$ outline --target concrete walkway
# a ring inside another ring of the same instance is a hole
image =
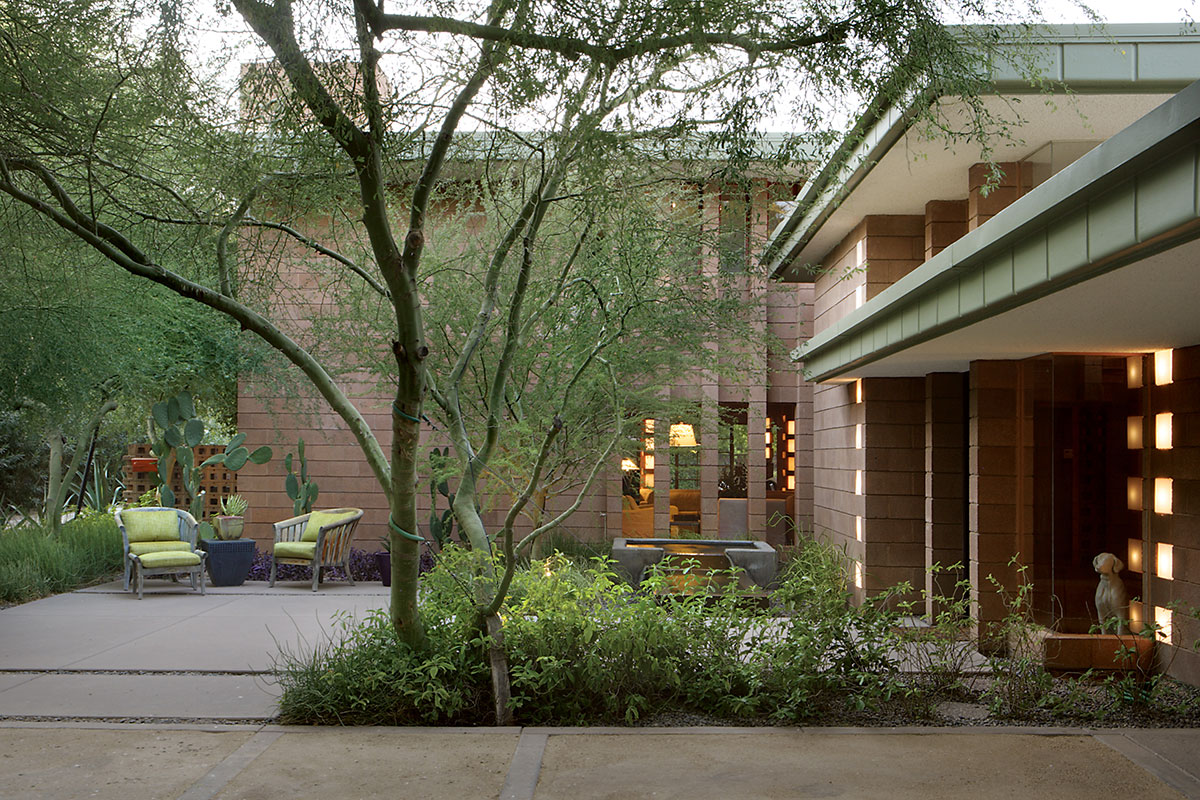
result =
[[[388,600],[380,585],[327,585],[315,596],[305,584],[247,584],[198,596],[185,587],[156,582],[141,602],[111,584],[0,610],[0,798],[293,798],[689,798],[1004,798],[1200,798],[1200,730],[1121,730],[986,728],[840,729],[817,728],[524,729],[294,728],[272,725],[277,691],[270,674],[277,647],[305,648],[323,640],[333,622],[346,613],[361,617]]]

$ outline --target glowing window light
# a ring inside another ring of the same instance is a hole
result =
[[[856,540],[860,542],[864,541],[863,526],[863,516],[855,516],[855,528]]]
[[[1173,482],[1171,478],[1156,478],[1154,484],[1154,511],[1159,514],[1172,514],[1173,496]]]
[[[623,458],[621,461],[621,465],[620,467],[622,471],[632,471],[638,468],[636,463],[633,459],[629,458]]]
[[[1155,449],[1168,450],[1172,449],[1172,428],[1173,414],[1170,412],[1156,414],[1155,419]]]
[[[863,450],[863,427],[861,422],[854,425],[854,450]]]
[[[855,495],[863,495],[863,471],[860,469],[855,471]]]
[[[1155,384],[1159,386],[1171,384],[1173,380],[1173,349],[1157,351],[1154,355],[1154,373]]]
[[[866,294],[866,285],[859,285],[855,290],[854,296],[855,300],[855,309],[861,308],[865,304],[866,300],[865,294]]]
[[[1128,449],[1140,449],[1143,445],[1142,435],[1143,425],[1143,417],[1139,415],[1127,417],[1127,445]]]
[[[1143,510],[1142,486],[1142,480],[1139,478],[1127,478],[1127,506],[1129,510],[1135,511],[1139,511]]]
[[[1127,358],[1127,388],[1132,389],[1142,388],[1143,384],[1143,375],[1142,364],[1143,360],[1141,356],[1131,356]]]
[[[1173,643],[1173,613],[1171,609],[1159,606],[1155,606],[1154,610],[1155,614],[1155,622],[1159,629],[1157,634],[1160,641],[1165,642],[1169,644]]]
[[[643,420],[644,429],[645,433],[650,434],[654,433],[655,427],[655,420],[648,418]]]
[[[787,461],[787,469],[790,473],[795,471],[795,456],[788,456]]]
[[[770,461],[772,457],[772,448],[768,445],[765,449],[764,453],[766,460]]]
[[[1127,561],[1128,569],[1132,572],[1142,572],[1142,541],[1139,539],[1128,539],[1127,554]]]
[[[862,379],[857,379],[855,383],[855,403],[863,403],[863,394]]]
[[[787,486],[788,490],[795,490],[796,486],[794,474],[789,474],[787,478]]]
[[[1157,547],[1156,566],[1156,574],[1161,578],[1165,580],[1173,580],[1173,545],[1164,543],[1158,543]]]
[[[796,423],[794,419],[789,419],[787,422],[787,437],[794,437],[795,433]]]
[[[650,454],[646,454],[644,457],[644,469],[649,470],[653,470],[655,462],[654,459],[654,455]]]
[[[1130,623],[1130,628],[1133,633],[1137,634],[1141,632],[1143,628],[1144,618],[1144,612],[1142,603],[1138,601],[1131,601],[1129,605]]]
[[[864,585],[863,580],[863,570],[861,562],[855,561],[854,580],[856,588],[862,589]]]

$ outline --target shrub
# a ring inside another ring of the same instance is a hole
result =
[[[68,591],[109,577],[121,569],[122,545],[119,531],[112,516],[89,516],[65,524],[58,536],[52,536],[45,530],[33,525],[0,530],[0,602],[19,603],[58,592]]]
[[[886,615],[873,607],[855,608],[848,605],[844,573],[827,553],[802,553],[782,576],[774,607],[767,607],[739,588],[736,571],[724,587],[693,595],[673,593],[681,575],[663,570],[649,576],[636,591],[618,578],[604,558],[582,565],[560,554],[518,571],[502,613],[514,714],[524,724],[588,724],[635,721],[660,712],[682,710],[730,718],[806,719],[818,714],[832,701],[863,709],[888,696],[887,676],[895,673]],[[374,724],[483,722],[492,718],[486,648],[472,602],[475,581],[489,574],[481,555],[449,546],[422,583],[422,611],[429,625],[429,649],[416,653],[398,641],[382,614],[360,623],[343,619],[338,631],[312,654],[281,653],[282,711],[284,722]],[[694,568],[684,563],[684,577]]]

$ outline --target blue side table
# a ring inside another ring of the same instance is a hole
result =
[[[253,564],[256,552],[255,542],[250,539],[221,540],[217,539],[200,539],[199,548],[207,552],[207,570],[213,586],[237,586],[243,584]]]

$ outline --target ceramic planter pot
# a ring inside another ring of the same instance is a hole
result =
[[[237,540],[242,536],[244,529],[244,517],[236,516],[217,516],[212,518],[217,538],[221,540]]]
[[[199,543],[200,548],[208,553],[207,562],[207,570],[213,586],[238,586],[244,582],[252,566],[256,551],[255,541],[248,539],[223,540],[219,539],[201,539]]]
[[[374,554],[381,578],[381,582],[383,586],[391,586],[390,556],[390,552],[386,551],[381,551]]]

